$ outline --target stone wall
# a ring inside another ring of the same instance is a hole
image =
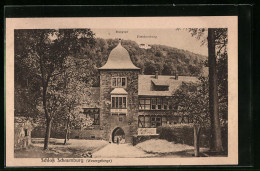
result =
[[[24,119],[24,118],[17,117],[15,118],[14,129],[14,148],[16,149],[27,148],[31,143],[31,134],[32,126],[30,121]]]
[[[70,133],[69,138],[72,139],[96,139],[103,140],[104,138],[103,139],[104,130],[96,129],[92,129],[94,130],[71,130]]]
[[[96,125],[92,127],[94,128],[82,129],[70,129],[69,138],[72,139],[103,139],[104,131],[100,126]],[[31,134],[33,138],[44,138],[45,136],[46,128],[44,127],[35,127]],[[64,139],[65,135],[65,128],[63,129],[57,129],[54,127],[52,127],[52,129],[50,137],[53,138]]]
[[[126,142],[131,144],[133,140],[133,135],[137,135],[138,121],[138,78],[139,70],[100,70],[100,99],[101,103],[100,120],[101,126],[103,126],[105,131],[104,132],[104,138],[109,141],[113,140],[112,139],[112,133],[115,128],[120,127],[124,130],[125,134]],[[113,89],[111,85],[112,77],[127,77],[127,87],[124,89],[128,92],[127,101],[127,114],[124,118],[119,120],[120,116],[116,116],[112,115],[110,111],[111,105],[111,94],[110,94]]]

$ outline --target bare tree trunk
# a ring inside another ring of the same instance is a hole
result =
[[[52,119],[49,115],[47,108],[47,102],[46,104],[47,98],[46,100],[47,88],[47,84],[46,82],[45,84],[43,80],[43,94],[42,93],[43,97],[43,104],[46,120],[46,129],[44,143],[44,150],[48,149],[48,146],[51,132],[52,120]]]
[[[68,138],[69,130],[69,125],[70,119],[69,118],[67,119],[66,128],[64,142],[64,144],[65,146]]]
[[[195,157],[199,157],[199,153],[200,143],[199,145],[200,137],[200,125],[198,125],[194,124],[194,155]]]
[[[68,137],[67,139],[68,135],[68,129],[66,129],[64,141],[64,145],[66,145],[67,141]]]
[[[209,107],[211,122],[211,132],[212,136],[211,139],[210,148],[212,151],[219,152],[223,151],[221,133],[221,129],[220,125],[218,107],[219,109],[218,100],[217,80],[216,62],[215,47],[215,29],[209,27],[208,32],[208,51],[209,55],[208,59],[209,65]]]
[[[48,149],[48,146],[51,132],[52,120],[53,119],[47,119],[46,122],[46,130],[44,142],[44,150]]]

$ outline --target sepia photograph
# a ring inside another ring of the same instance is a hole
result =
[[[90,18],[80,19],[64,19],[54,24],[46,18],[40,25],[34,25],[41,20],[17,19],[10,19],[18,22],[7,23],[7,27],[11,28],[7,34],[11,43],[7,43],[7,47],[10,51],[6,64],[10,77],[6,77],[13,83],[7,89],[7,98],[10,91],[6,115],[7,119],[6,148],[10,166],[75,166],[108,165],[183,165],[237,164],[237,158],[237,88],[237,58],[236,25],[230,25],[229,21],[237,22],[236,17],[229,17],[224,24],[211,26],[211,20],[221,21],[221,17],[208,17],[204,20],[199,17],[192,19],[195,24],[191,24],[188,19],[182,19],[184,24],[176,24],[176,18],[181,17],[141,18],[129,18],[100,18],[96,20]],[[24,28],[18,24],[26,20]],[[28,159],[35,162],[25,164]],[[119,24],[126,20],[130,23]],[[87,21],[81,25],[78,21]],[[169,22],[163,22],[162,18]],[[175,24],[170,26],[171,21]]]

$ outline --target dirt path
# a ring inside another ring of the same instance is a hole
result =
[[[94,152],[92,155],[93,158],[123,158],[140,157],[150,157],[154,155],[146,153],[145,152],[131,145],[127,144],[118,144],[120,145],[114,144],[113,143],[106,146],[98,151]]]

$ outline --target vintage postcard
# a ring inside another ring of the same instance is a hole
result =
[[[202,17],[146,17],[38,18],[6,18],[6,42],[5,46],[6,96],[6,167],[55,166],[135,166],[190,165],[238,165],[238,32],[236,16]]]

